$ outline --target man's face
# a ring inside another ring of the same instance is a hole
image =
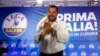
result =
[[[56,8],[51,7],[51,8],[48,9],[48,19],[53,22],[54,21],[55,21],[57,16],[57,12]]]

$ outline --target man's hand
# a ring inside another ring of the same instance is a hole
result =
[[[56,37],[57,35],[56,34],[56,30],[52,29],[51,28],[51,32],[50,32],[52,37]]]
[[[45,35],[47,34],[45,30],[43,29],[42,28],[39,40],[44,40]]]
[[[44,25],[44,28],[46,32],[51,34],[51,36],[54,36],[52,37],[56,36],[56,30],[55,30],[52,28],[50,23],[48,22],[47,21]]]
[[[44,23],[44,30],[48,33],[50,33],[51,29],[51,26],[49,22],[45,22],[47,23]]]

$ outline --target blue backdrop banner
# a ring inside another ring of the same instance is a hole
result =
[[[39,25],[46,21],[47,21],[47,12],[48,8],[46,7],[1,7],[0,10],[0,40],[6,41],[8,48],[8,52],[2,55],[7,56],[17,56],[21,55],[30,56],[38,56],[39,54],[39,48],[38,44],[35,43],[34,38],[36,33],[39,28]],[[60,20],[66,23],[68,27],[68,29],[70,33],[70,37],[69,42],[65,42],[66,48],[64,51],[64,56],[99,56],[100,54],[100,43],[99,45],[100,37],[100,26],[100,7],[57,7],[59,8],[59,12],[57,16],[57,20]]]

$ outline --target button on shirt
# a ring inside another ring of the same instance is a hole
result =
[[[41,32],[42,31],[38,31],[35,38],[35,42],[40,44],[39,48],[40,46],[40,52],[50,54],[59,52],[65,49],[65,47],[64,42],[68,42],[69,38],[69,34],[68,29],[66,23],[65,23],[61,21],[56,21],[52,23],[51,27],[55,30],[56,30],[57,34],[57,36],[53,37],[52,38],[51,34],[49,34],[45,35],[44,40],[39,40]],[[42,25],[42,27],[43,27],[43,26]]]

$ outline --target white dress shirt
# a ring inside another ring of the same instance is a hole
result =
[[[53,29],[57,31],[57,37],[53,37],[49,34],[45,35],[45,36],[44,40],[39,41],[40,36],[41,32],[42,31],[38,31],[35,38],[35,42],[40,44],[39,48],[40,46],[40,52],[50,54],[56,53],[61,51],[65,49],[66,45],[65,47],[64,42],[68,42],[69,38],[69,34],[68,29],[66,23],[65,23],[61,21],[56,21],[54,22],[53,22],[51,26]]]

